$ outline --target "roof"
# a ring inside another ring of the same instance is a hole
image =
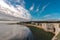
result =
[[[28,21],[30,22],[25,22],[28,23],[32,22],[39,23],[60,23],[60,21]]]

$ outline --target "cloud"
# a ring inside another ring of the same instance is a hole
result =
[[[60,15],[57,13],[51,13],[53,14],[48,14],[43,17],[43,19],[48,20],[56,20],[60,19]]]
[[[43,16],[45,17],[48,17],[52,15],[49,14],[47,15]]]
[[[21,2],[20,0],[20,5],[23,7],[25,7],[25,1],[23,0]]]
[[[42,11],[41,9],[40,12],[41,14],[50,3],[47,4],[42,7]]]
[[[8,14],[12,16],[20,18],[29,19],[31,18],[30,12],[25,8],[23,6],[16,4],[18,6],[16,7],[15,8],[13,4],[7,4],[4,0],[0,0],[0,7],[1,5],[4,9],[4,11],[6,7],[8,11],[9,12],[11,13],[8,13],[7,12],[6,10],[6,13]],[[12,14],[11,12],[11,10],[13,12]],[[8,3],[10,3],[9,0]],[[6,0],[6,1],[7,1],[8,0]],[[23,3],[24,5],[24,2]],[[18,10],[17,11],[17,9],[18,9]],[[24,15],[24,16],[23,17],[23,15]]]
[[[15,6],[18,5],[22,5],[20,6],[25,7],[25,1],[23,0],[4,0],[7,4],[11,4]]]
[[[22,0],[15,0],[16,2],[20,2]]]
[[[60,14],[56,13],[51,13],[53,14],[48,14],[43,17],[49,17],[58,16]]]
[[[34,8],[34,4],[30,7],[30,11],[32,11]]]
[[[39,8],[37,8],[36,11],[37,13],[39,10]]]
[[[37,13],[39,11],[39,7],[41,6],[38,6],[36,10]]]

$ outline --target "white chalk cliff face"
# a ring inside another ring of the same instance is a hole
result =
[[[28,10],[27,10],[23,7],[20,5],[21,4],[17,2],[16,4],[16,0],[15,1],[13,0],[0,0],[0,19],[11,20],[23,20],[21,19],[25,20],[23,19],[30,20],[31,18],[31,16]],[[12,2],[14,3],[11,3]]]

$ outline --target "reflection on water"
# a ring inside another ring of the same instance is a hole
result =
[[[28,30],[30,29],[25,26],[19,25],[14,24],[16,25],[3,24],[0,23],[0,40],[34,40],[32,38],[32,34],[30,30]]]

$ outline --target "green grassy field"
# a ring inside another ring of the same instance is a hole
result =
[[[32,27],[29,27],[33,34],[34,38],[34,40],[51,40],[54,35],[53,33],[47,32],[42,29],[41,29],[34,27],[30,26]]]

